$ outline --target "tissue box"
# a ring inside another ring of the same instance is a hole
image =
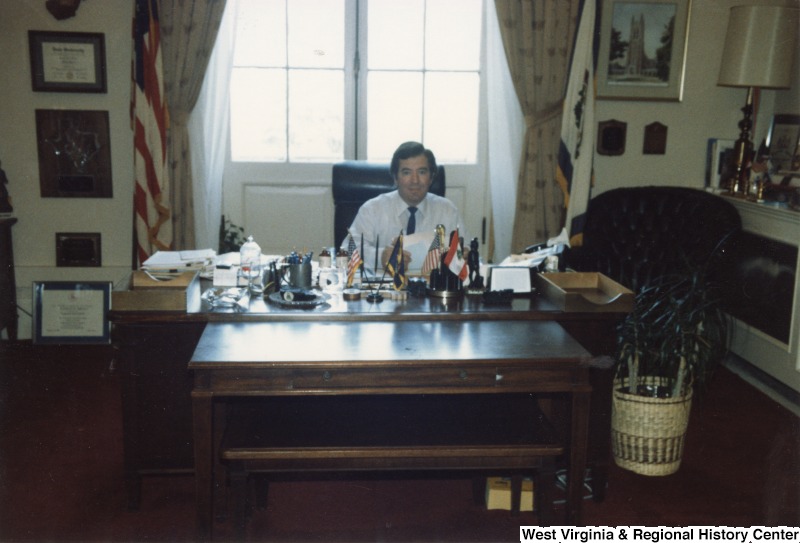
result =
[[[539,273],[537,279],[537,283],[543,295],[560,309],[569,312],[629,312],[633,309],[634,293],[630,290],[602,274],[594,272],[565,272],[563,273]]]
[[[486,487],[486,496],[485,500],[487,509],[494,509],[511,510],[511,481],[509,478],[493,477],[488,477]],[[534,502],[533,497],[533,481],[529,478],[524,478],[522,482],[522,491],[520,501],[520,511],[533,511]]]
[[[201,290],[198,271],[194,271],[182,273],[169,280],[159,281],[153,280],[141,271],[134,271],[131,277],[129,290],[112,292],[112,311],[191,311],[199,309]]]

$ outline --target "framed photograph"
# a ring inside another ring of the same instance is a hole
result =
[[[688,28],[691,0],[606,0],[603,4],[601,19],[601,30],[597,77],[597,95],[598,99],[673,101],[682,100],[687,47]]]
[[[46,281],[33,283],[33,342],[41,344],[54,344],[91,343],[106,344],[110,342],[110,323],[108,319],[108,312],[111,306],[112,282],[102,282]]]
[[[728,190],[728,181],[733,175],[732,169],[735,141],[726,139],[708,139],[707,173],[707,186],[714,189]]]
[[[32,31],[28,31],[32,82],[32,90],[38,92],[69,92],[106,93],[107,89],[104,34],[98,33]]]
[[[109,116],[107,111],[61,110],[35,110],[41,197],[63,197],[112,198],[111,160],[109,126]]]
[[[800,115],[784,114],[777,114],[773,116],[766,143],[769,151],[770,172],[787,175],[800,172]]]

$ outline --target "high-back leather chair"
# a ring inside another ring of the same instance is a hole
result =
[[[332,173],[332,188],[334,203],[334,226],[335,246],[339,247],[347,235],[347,231],[363,203],[372,198],[395,189],[394,181],[390,172],[390,164],[365,161],[344,161],[333,166]],[[443,197],[445,193],[445,174],[444,167],[439,165],[429,192]]]
[[[598,271],[637,292],[660,277],[682,271],[686,265],[697,266],[712,258],[712,271],[725,265],[728,251],[741,230],[741,220],[736,208],[722,197],[700,190],[682,187],[658,186],[611,189],[591,199],[587,208],[583,246],[566,251],[565,258],[568,266],[578,271]]]

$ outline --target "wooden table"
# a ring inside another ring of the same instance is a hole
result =
[[[569,395],[571,402],[566,523],[579,524],[588,431],[591,386],[589,380],[589,353],[556,322],[529,320],[416,320],[396,321],[309,321],[208,323],[188,366],[195,376],[192,400],[198,534],[203,538],[212,535],[215,473],[226,401],[236,397],[296,395],[356,395],[549,393]]]
[[[485,305],[479,295],[445,300],[413,295],[404,301],[385,300],[377,305],[362,301],[345,301],[334,295],[327,304],[311,309],[287,309],[266,302],[260,297],[253,298],[240,309],[213,309],[198,302],[183,311],[124,311],[112,309],[110,316],[113,326],[112,336],[116,351],[115,362],[121,384],[123,415],[123,441],[124,463],[129,509],[138,509],[142,477],[194,473],[191,394],[193,382],[187,365],[207,323],[350,322],[388,322],[421,321],[461,322],[476,321],[510,321],[557,322],[593,356],[610,355],[615,347],[615,326],[624,315],[620,313],[594,312],[564,312],[541,296],[518,296],[508,305]],[[588,457],[594,500],[601,501],[604,496],[610,452],[611,372],[594,367],[590,372],[593,387]],[[568,425],[569,406],[556,401],[558,425]],[[211,282],[203,280],[203,288],[208,288]]]

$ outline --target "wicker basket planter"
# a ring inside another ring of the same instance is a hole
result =
[[[627,389],[627,384],[616,380],[613,394],[612,413],[612,448],[615,462],[621,467],[643,475],[656,476],[668,475],[677,471],[681,463],[692,398],[692,391],[690,386],[685,396],[674,398],[659,398],[636,395],[621,391]],[[651,378],[647,384],[655,384]]]

